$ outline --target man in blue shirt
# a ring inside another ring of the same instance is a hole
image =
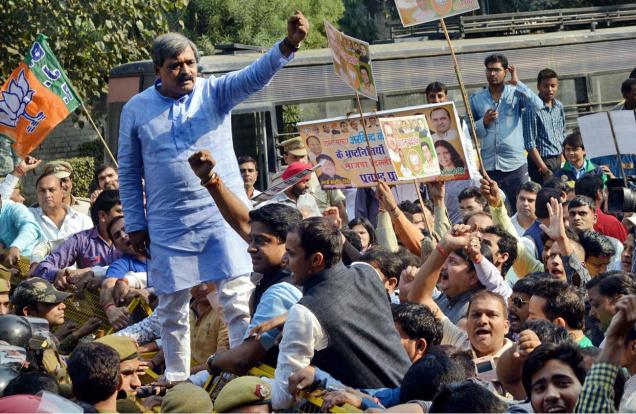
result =
[[[565,117],[564,108],[561,102],[555,98],[558,88],[558,76],[555,71],[545,68],[538,73],[537,84],[540,97],[544,103],[543,109],[535,110],[526,109],[523,114],[523,128],[525,147],[528,152],[528,166],[530,178],[536,183],[543,184],[544,180],[552,175],[561,166],[562,160],[561,146],[565,136]]]
[[[512,65],[508,65],[508,59],[502,54],[492,54],[485,59],[486,75],[488,83],[488,88],[474,94],[470,97],[470,104],[476,123],[477,134],[480,140],[481,152],[485,170],[490,177],[499,183],[506,196],[507,200],[516,200],[517,191],[522,183],[529,180],[524,144],[522,118],[522,110],[540,110],[544,105],[542,100],[524,84],[519,80],[516,68]],[[510,85],[505,85],[505,79],[508,72],[511,74]],[[517,211],[514,203],[510,203],[510,210],[513,214]]]
[[[252,270],[245,244],[224,221],[217,206],[210,202],[208,194],[190,168],[186,160],[192,153],[207,148],[218,157],[217,169],[211,174],[207,183],[221,176],[246,206],[250,205],[245,193],[233,147],[231,129],[231,112],[234,107],[267,85],[277,71],[289,61],[309,31],[309,22],[298,12],[288,20],[287,36],[250,66],[218,78],[211,76],[205,79],[198,77],[197,68],[199,60],[196,45],[182,35],[170,33],[158,37],[153,41],[152,54],[158,79],[156,83],[134,97],[125,105],[121,116],[118,151],[120,188],[126,227],[133,247],[140,253],[148,251],[148,281],[159,297],[157,313],[162,325],[161,332],[166,359],[165,379],[170,382],[186,380],[190,371],[189,314],[190,288],[205,281],[220,281],[220,299],[228,326],[230,344],[234,345],[241,340],[249,320],[247,302],[252,286],[247,275]]]

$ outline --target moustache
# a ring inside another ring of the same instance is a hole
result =
[[[180,75],[177,79],[177,80],[179,83],[187,81],[192,81],[193,79],[193,77],[189,75]]]

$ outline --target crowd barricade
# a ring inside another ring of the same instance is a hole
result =
[[[98,317],[101,321],[100,329],[107,335],[113,333],[113,329],[110,324],[104,310],[100,304],[99,295],[99,291],[94,292],[86,290],[80,295],[74,294],[64,301],[66,306],[65,313],[65,320],[75,322],[79,327],[92,317]],[[131,318],[131,324],[138,322],[152,314],[152,310],[144,300],[138,297],[134,297],[127,307]]]
[[[305,391],[301,392],[302,401],[289,410],[289,412],[308,413],[316,413],[321,412],[321,408],[323,403],[323,399],[316,395],[321,393],[322,389],[317,389],[310,392]],[[238,376],[230,373],[224,372],[216,376],[210,375],[203,387],[208,393],[213,402],[222,388],[233,379]],[[274,379],[275,368],[262,364],[252,368],[248,373],[249,375]],[[361,412],[361,410],[349,404],[345,404],[341,406],[336,406],[329,410],[329,412],[336,413],[350,413]]]

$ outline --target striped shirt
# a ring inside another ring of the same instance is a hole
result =
[[[561,102],[554,98],[552,107],[545,105],[539,110],[535,110],[527,107],[523,114],[523,129],[524,141],[526,150],[537,149],[541,157],[552,157],[560,155],[562,151],[562,144],[565,137],[565,117],[564,108]]]

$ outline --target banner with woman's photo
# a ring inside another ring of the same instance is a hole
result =
[[[466,143],[469,138],[463,138],[461,124],[453,102],[442,103],[410,107],[363,114],[366,121],[370,150],[367,146],[359,115],[298,123],[298,129],[308,151],[310,161],[315,164],[322,163],[322,167],[316,172],[322,187],[326,189],[374,186],[378,178],[392,184],[405,179],[416,179],[420,181],[443,180],[461,180],[470,178],[470,171],[468,167]],[[380,127],[379,118],[392,118],[397,121],[398,131],[421,131],[427,128],[430,139],[419,140],[429,145],[419,145],[419,150],[415,151],[420,160],[410,150],[400,158],[400,148],[392,136],[386,139]],[[429,166],[436,156],[439,173],[429,174],[418,168],[421,163]],[[412,167],[417,170],[415,176],[409,177],[406,170],[402,171],[400,160],[409,158],[403,163],[413,175]],[[394,167],[394,162],[398,162],[398,167]],[[375,166],[374,170],[371,159]]]
[[[380,125],[391,161],[399,180],[411,180],[439,176],[441,171],[425,115],[411,116],[379,119]]]
[[[333,63],[336,74],[355,91],[367,97],[376,101],[378,100],[376,88],[372,71],[371,64],[369,44],[363,41],[349,36],[339,31],[325,19],[324,23],[329,46],[332,52]]]

